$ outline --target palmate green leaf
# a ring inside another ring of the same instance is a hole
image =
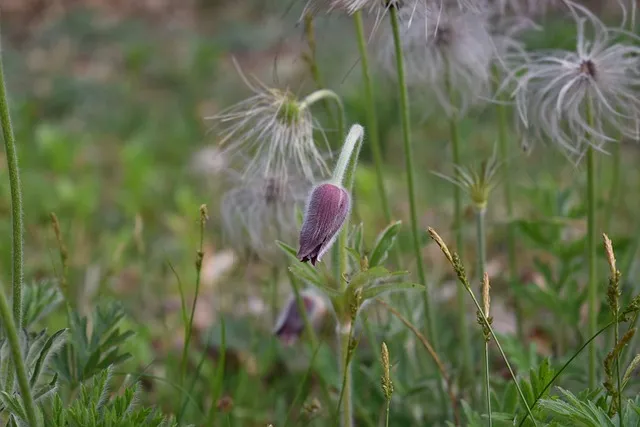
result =
[[[416,283],[406,282],[399,282],[395,283],[391,283],[370,287],[365,289],[363,293],[363,299],[365,300],[375,298],[382,294],[395,291],[406,290],[423,290],[426,288],[424,286]]]
[[[374,267],[380,265],[385,261],[388,256],[388,253],[394,244],[402,223],[401,221],[397,221],[387,226],[385,229],[378,234],[369,258],[369,266]]]

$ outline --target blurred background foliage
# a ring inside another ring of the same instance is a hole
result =
[[[307,369],[309,356],[274,343],[266,277],[269,267],[231,251],[223,238],[218,210],[224,183],[220,176],[227,163],[215,150],[217,136],[206,119],[250,94],[230,61],[235,58],[245,73],[258,76],[263,82],[304,94],[315,88],[302,55],[308,50],[299,16],[304,2],[289,0],[206,0],[86,1],[2,0],[0,4],[4,56],[24,189],[26,236],[26,277],[33,282],[58,276],[61,269],[49,214],[56,212],[69,253],[69,286],[80,314],[90,315],[102,297],[121,301],[126,313],[123,323],[137,334],[125,344],[133,357],[116,370],[143,379],[144,399],[171,414],[179,411],[178,369],[184,334],[180,314],[179,279],[191,300],[195,275],[193,265],[198,244],[198,207],[205,202],[211,212],[205,235],[202,294],[195,315],[195,342],[189,359],[194,373],[201,359],[219,360],[220,318],[225,317],[227,354],[224,394],[233,398],[233,425],[255,426],[284,419]],[[524,372],[585,337],[580,333],[582,297],[574,280],[569,286],[558,272],[580,263],[581,249],[570,244],[585,228],[581,173],[558,152],[543,146],[523,146],[519,136],[511,133],[517,189],[516,202],[522,279],[538,290],[523,292],[528,334],[526,343],[505,337],[505,346],[516,367]],[[446,122],[441,116],[427,114],[429,99],[412,92],[413,142],[419,173],[418,190],[421,226],[447,230],[450,225],[450,184],[430,172],[451,173]],[[342,95],[350,122],[366,122],[353,27],[347,18],[328,16],[316,20],[318,63],[328,88]],[[407,221],[408,213],[394,82],[376,71],[376,103],[388,185],[394,217]],[[637,146],[623,143],[624,194],[615,203],[613,219],[607,226],[620,257],[628,261],[624,278],[634,277],[636,259],[638,195]],[[489,207],[489,258],[496,296],[495,326],[500,333],[514,333],[512,296],[505,292],[504,215],[498,192]],[[364,425],[376,425],[383,399],[378,383],[377,348],[361,344],[356,367],[356,411]],[[365,143],[357,178],[357,215],[363,220],[368,245],[386,224],[379,205],[370,154]],[[463,163],[473,163],[493,153],[496,136],[491,108],[475,110],[462,120]],[[434,286],[441,326],[450,318],[455,286],[441,255],[431,244],[423,249],[430,280]],[[0,235],[7,236],[0,248],[0,277],[5,285],[10,284],[10,200],[5,159],[0,162]],[[197,369],[198,378],[188,389],[185,420],[198,423],[211,400],[209,379],[216,364],[205,363]],[[552,13],[545,21],[545,31],[526,35],[530,47],[572,46],[576,30],[565,22],[556,22]],[[338,383],[333,355],[324,347],[315,360],[315,376],[305,396],[317,396],[317,382]],[[398,383],[407,405],[424,400],[429,377]],[[451,366],[457,358],[455,332],[444,328],[441,347]],[[415,414],[396,409],[392,425],[409,425]],[[391,342],[398,331],[379,323],[373,330]],[[411,251],[408,229],[398,239],[403,252]],[[611,178],[611,167],[601,167],[602,188]],[[404,351],[399,345],[389,344],[392,356]],[[48,321],[62,326],[63,314]],[[280,306],[289,293],[283,284]],[[612,161],[604,155],[599,162],[606,166]],[[472,236],[466,253],[474,254]],[[327,124],[322,109],[316,114]],[[376,37],[369,48],[376,53]],[[603,192],[601,206],[609,201]],[[557,328],[564,321],[568,329]]]

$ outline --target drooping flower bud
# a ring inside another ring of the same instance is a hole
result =
[[[297,254],[298,259],[303,262],[310,261],[314,265],[326,253],[333,243],[349,212],[351,203],[350,196],[347,190],[340,186],[332,183],[323,183],[316,187],[310,194],[300,235],[299,242],[300,247]]]
[[[276,323],[274,330],[274,334],[279,337],[285,345],[291,345],[301,336],[304,331],[304,321],[302,316],[298,309],[294,296],[292,294],[283,308]],[[314,292],[308,289],[301,292],[301,297],[308,320],[313,328],[318,326],[327,310],[326,304],[322,298]]]

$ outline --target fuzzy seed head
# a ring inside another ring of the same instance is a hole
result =
[[[210,118],[214,122],[220,138],[219,144],[222,148],[222,154],[233,160],[242,157],[250,159],[244,166],[245,176],[255,176],[262,178],[275,176],[284,178],[292,170],[311,182],[329,173],[323,153],[314,140],[314,129],[321,129],[309,110],[309,106],[298,100],[291,92],[270,88],[259,81],[251,82],[242,75],[245,82],[253,93],[251,97]],[[319,133],[327,146],[324,132]]]
[[[605,143],[617,140],[621,135],[637,140],[640,135],[640,98],[636,95],[640,80],[640,46],[622,43],[613,40],[622,32],[607,27],[593,14],[585,8],[567,1],[575,19],[578,32],[576,49],[572,51],[555,50],[535,53],[513,72],[517,85],[515,92],[516,105],[522,123],[535,139],[546,140],[558,144],[561,149],[576,160],[580,160],[588,146],[602,150]]]
[[[426,95],[431,99],[435,96],[438,105],[448,114],[464,112],[471,106],[487,98],[490,85],[491,67],[496,51],[489,24],[488,14],[480,10],[451,7],[445,8],[434,7],[425,13],[417,15],[403,23],[401,37],[405,65],[408,85],[422,90],[427,89]],[[392,38],[389,34],[385,39],[386,44],[381,53],[381,61],[384,67],[390,74],[395,75],[396,69],[395,50]]]
[[[290,240],[295,238],[295,228],[291,226],[297,223],[297,211],[303,209],[307,193],[312,185],[302,177],[296,176],[295,172],[291,172],[283,176],[270,176],[262,178],[255,176],[245,176],[240,172],[228,171],[232,186],[223,196],[221,204],[221,216],[224,234],[233,247],[240,252],[248,251],[266,261],[274,262],[282,260],[275,244],[276,240]]]

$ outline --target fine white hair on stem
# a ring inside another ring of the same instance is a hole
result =
[[[496,52],[489,25],[488,15],[483,11],[464,10],[454,7],[435,10],[419,18],[423,20],[423,25],[403,26],[401,33],[407,78],[409,85],[427,88],[429,95],[434,94],[442,108],[449,114],[466,110],[469,106],[480,100],[481,96],[488,94],[491,72],[491,65]],[[382,51],[382,63],[390,73],[395,73],[395,50],[392,43],[391,37],[387,37],[388,43]],[[454,100],[450,95],[447,85],[454,89]]]
[[[257,79],[250,80],[244,76],[238,67],[240,75],[245,83],[253,93],[253,95],[216,115],[207,119],[213,120],[220,137],[219,144],[222,149],[222,153],[232,159],[238,155],[251,157],[244,171],[245,176],[251,175],[260,178],[278,176],[284,179],[291,169],[296,170],[308,180],[314,180],[319,172],[321,178],[329,173],[323,154],[314,139],[314,130],[320,130],[319,135],[327,149],[328,145],[324,132],[312,115],[309,104],[299,101],[291,92],[267,87]]]
[[[517,110],[524,126],[538,139],[547,140],[556,143],[570,155],[580,159],[588,146],[603,150],[604,143],[616,140],[622,136],[637,139],[639,135],[640,103],[637,92],[640,82],[640,48],[635,45],[615,42],[616,37],[626,35],[619,30],[607,28],[597,17],[584,7],[567,2],[576,21],[577,27],[577,41],[575,51],[554,50],[532,54],[530,61],[513,70],[512,77],[516,80],[515,97]],[[591,35],[586,34],[591,29]]]
[[[227,174],[232,187],[223,196],[221,204],[221,216],[224,234],[228,241],[236,250],[241,251],[249,250],[263,260],[274,261],[277,257],[278,251],[275,245],[275,240],[294,241],[297,234],[297,218],[298,210],[303,210],[307,195],[313,184],[293,171],[285,175],[274,175],[262,177],[256,176],[248,176],[230,169]]]

